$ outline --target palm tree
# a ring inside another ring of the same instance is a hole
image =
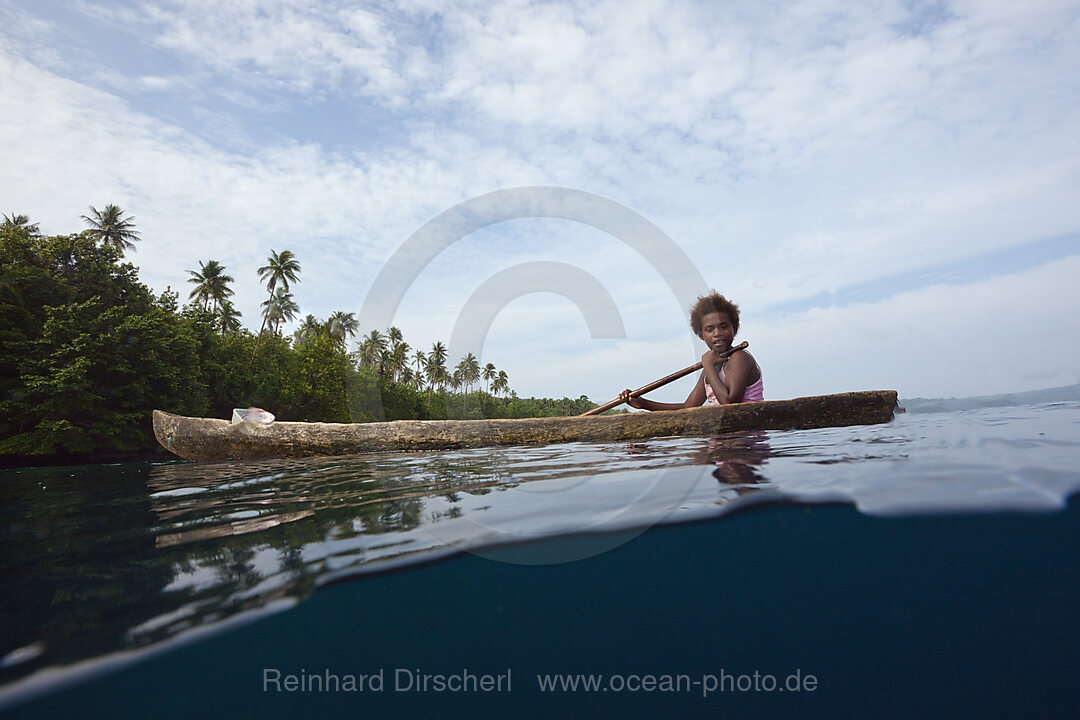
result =
[[[189,300],[193,300],[197,302],[201,302],[204,310],[208,309],[211,292],[211,285],[214,270],[218,267],[216,261],[211,260],[212,266],[210,272],[207,271],[207,266],[200,261],[200,271],[188,270],[190,277],[188,283],[195,283],[196,287],[189,293]]]
[[[280,283],[285,292],[289,291],[289,282],[298,282],[298,275],[300,271],[300,265],[291,251],[283,250],[280,254],[272,250],[267,260],[267,265],[258,268],[258,273],[261,280],[266,283],[270,298],[273,298],[275,290]],[[265,315],[263,326],[260,330],[260,336],[266,324]],[[268,306],[265,302],[263,306]]]
[[[390,357],[389,362],[391,373],[392,382],[397,382],[404,374],[408,369],[408,355],[410,348],[408,344],[402,340],[400,340],[392,346],[389,352]]]
[[[220,331],[223,335],[240,333],[241,327],[240,319],[241,314],[228,299],[224,299],[217,311],[217,317]]]
[[[468,392],[470,392],[473,385],[479,381],[481,374],[479,364],[477,359],[470,351],[462,361],[463,377]]]
[[[216,312],[221,303],[225,301],[235,293],[227,285],[235,280],[230,276],[224,274],[225,267],[215,260],[211,260],[206,263],[200,262],[200,271],[189,270],[190,277],[187,281],[196,285],[189,295],[189,299],[203,302],[204,310],[210,309],[210,302],[213,301],[213,310]]]
[[[388,355],[384,358],[391,375],[391,381],[396,383],[400,374],[402,369],[407,365],[407,354],[409,350],[408,344],[403,341],[403,336],[401,330],[395,326],[391,326],[387,332],[387,339],[389,343]]]
[[[508,377],[505,371],[500,370],[497,377],[494,382],[492,387],[496,394],[504,394],[509,391]]]
[[[304,319],[294,334],[294,340],[296,345],[302,344],[325,332],[327,326],[320,321],[312,314],[308,314]]]
[[[402,343],[403,341],[403,336],[401,330],[395,326],[391,326],[388,330],[387,337],[392,348]]]
[[[90,215],[80,216],[89,226],[89,232],[92,238],[117,249],[122,253],[128,250],[135,250],[134,242],[140,240],[139,233],[135,230],[134,217],[124,218],[124,212],[116,204],[110,204],[100,211],[90,205]]]
[[[386,339],[379,330],[373,329],[369,334],[364,337],[360,345],[359,351],[361,365],[368,367],[376,367],[380,362],[382,355],[386,348]]]
[[[284,323],[293,320],[299,311],[299,307],[295,302],[291,293],[283,287],[278,287],[275,293],[260,305],[265,308],[264,315],[264,321],[269,320],[273,334],[279,334],[280,326]]]
[[[0,225],[0,229],[8,230],[19,229],[26,231],[30,235],[34,237],[40,237],[39,223],[31,223],[27,215],[13,213],[9,216],[4,214],[4,222]]]
[[[256,340],[255,349],[251,360],[252,364],[263,333],[267,324],[275,290],[279,284],[288,292],[290,282],[298,282],[298,275],[300,271],[300,265],[291,251],[285,249],[279,254],[271,249],[271,254],[267,260],[267,265],[258,268],[260,280],[266,282],[269,295],[268,301],[262,304],[266,309],[263,316],[263,322]]]
[[[431,393],[435,386],[441,387],[445,384],[447,377],[447,371],[445,363],[447,354],[446,348],[441,341],[435,343],[425,359],[425,364],[424,371],[429,383],[429,393],[428,400],[430,405]]]
[[[377,352],[374,345],[369,336],[365,336],[363,340],[359,343],[358,348],[356,352],[359,365],[363,367],[373,367],[377,359]]]
[[[493,363],[488,362],[484,367],[482,375],[487,385],[487,393],[491,394],[491,382],[498,377],[497,370]]]
[[[230,297],[234,295],[234,291],[229,287],[229,283],[234,282],[234,277],[224,274],[225,266],[219,266],[220,270],[220,274],[214,278],[211,289],[211,298],[215,310]]]
[[[462,396],[462,415],[465,415],[467,407],[468,396],[471,391],[471,385],[473,381],[473,371],[475,367],[477,378],[479,375],[479,368],[476,359],[470,352],[466,357],[461,360],[456,367],[452,377],[453,384],[455,391],[460,391],[463,387],[465,392]]]
[[[423,381],[423,369],[426,364],[426,357],[422,350],[416,349],[414,357],[414,364],[416,368],[414,376],[418,384]]]
[[[392,359],[389,349],[383,349],[378,358],[377,374],[382,378],[387,377],[390,373]]]
[[[434,368],[437,381],[441,386],[444,385],[448,377],[446,364],[447,354],[447,350],[444,344],[440,340],[433,345],[428,355],[428,360]]]
[[[464,384],[464,371],[460,362],[449,376],[449,385],[452,392],[461,395],[461,417],[464,417],[465,409],[466,396],[460,392]],[[450,405],[449,399],[446,405]]]
[[[346,313],[342,311],[336,311],[331,315],[326,324],[326,332],[333,339],[344,349],[346,344],[346,339],[350,337],[355,337],[359,326],[358,322],[355,318],[353,313]]]

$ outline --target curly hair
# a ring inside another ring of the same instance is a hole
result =
[[[702,319],[704,315],[713,312],[726,313],[730,320],[734,331],[737,335],[739,327],[739,313],[738,306],[719,294],[714,290],[710,295],[700,296],[691,311],[690,320],[691,329],[700,338],[702,334]]]

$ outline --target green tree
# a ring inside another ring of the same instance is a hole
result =
[[[38,223],[31,223],[27,215],[12,213],[11,216],[4,214],[4,221],[1,227],[4,230],[12,230],[23,229],[32,236],[37,237],[41,235]]]
[[[31,344],[40,334],[46,318],[46,305],[69,302],[73,297],[72,289],[57,282],[56,276],[60,269],[45,254],[46,242],[17,216],[0,224],[0,440],[28,431],[36,422],[33,405],[28,399],[21,368],[34,349]],[[90,240],[83,240],[83,245],[90,245]]]
[[[204,309],[210,309],[210,303],[213,302],[213,310],[217,311],[221,304],[234,294],[233,290],[227,286],[235,280],[230,276],[224,274],[225,267],[215,260],[211,260],[206,263],[200,262],[200,271],[188,270],[190,277],[187,281],[196,285],[189,295],[189,299],[203,303]]]
[[[235,334],[239,333],[242,328],[240,321],[241,313],[235,307],[231,301],[224,299],[218,308],[217,313],[217,326],[221,335]]]
[[[348,313],[341,311],[336,311],[331,315],[326,324],[326,331],[328,335],[344,349],[348,338],[355,337],[359,328],[359,324],[353,313]]]
[[[387,333],[387,338],[389,346],[382,355],[385,371],[389,376],[390,382],[394,384],[400,381],[404,373],[408,369],[410,346],[404,340],[401,331],[396,327],[390,327]]]
[[[403,335],[400,329],[395,326],[391,326],[387,332],[387,337],[391,348],[395,347],[403,342]]]
[[[81,216],[89,228],[88,233],[93,239],[115,248],[122,253],[136,249],[134,242],[141,240],[139,233],[135,230],[134,217],[124,218],[125,212],[114,204],[110,204],[100,211],[90,205],[90,215]]]
[[[455,394],[459,394],[464,385],[464,375],[463,362],[458,364],[450,375],[448,381],[451,391]],[[465,396],[462,394],[461,416],[464,416],[465,410]]]
[[[499,395],[504,395],[510,391],[507,372],[500,370],[496,378],[493,383],[492,388],[495,393]]]
[[[376,368],[381,360],[382,354],[386,351],[387,341],[384,335],[378,329],[372,329],[369,334],[365,336],[360,345],[359,352],[360,364],[365,367]]]
[[[385,410],[381,393],[380,383],[374,368],[361,365],[348,368],[347,373],[347,400],[350,416],[353,422],[367,422],[385,420]]]
[[[118,263],[120,252],[114,245],[99,243],[87,234],[38,238],[24,231],[13,237],[4,232],[2,269],[12,285],[4,289],[2,313],[22,304],[24,313],[15,313],[19,359],[14,363],[5,355],[0,363],[14,372],[13,393],[5,396],[0,411],[6,426],[0,434],[0,454],[26,456],[39,455],[106,454],[119,451],[146,450],[155,446],[147,420],[149,411],[158,406],[198,415],[206,409],[197,339],[190,324],[176,321],[174,292],[157,298],[139,281],[133,265]]]
[[[280,254],[271,249],[271,254],[267,260],[267,264],[257,269],[260,279],[266,283],[269,295],[268,300],[261,305],[265,308],[263,316],[263,321],[259,331],[252,358],[253,361],[268,321],[276,288],[280,285],[284,290],[288,292],[290,282],[298,282],[298,277],[301,269],[298,261],[290,250],[283,250]]]
[[[480,380],[481,372],[477,358],[470,352],[466,356],[462,361],[462,369],[463,381],[467,389],[467,392],[471,392],[472,386]]]
[[[261,304],[265,309],[264,320],[269,322],[271,326],[271,332],[275,335],[280,335],[280,329],[282,324],[292,321],[299,312],[299,307],[295,302],[291,293],[285,287],[278,287],[274,294],[266,301]]]
[[[416,349],[413,362],[415,367],[415,372],[412,374],[416,383],[416,389],[419,390],[424,378],[424,369],[427,359],[425,354],[421,349]]]
[[[447,350],[444,344],[440,340],[433,345],[432,349],[425,358],[425,363],[424,372],[429,385],[428,401],[430,406],[431,395],[434,388],[438,387],[442,388],[448,378],[446,363],[447,354]]]
[[[320,321],[312,314],[308,314],[301,322],[300,326],[294,333],[294,344],[297,346],[310,341],[319,335],[323,334],[326,328],[325,324]]]
[[[391,383],[397,383],[408,365],[408,355],[410,348],[403,338],[403,334],[399,328],[393,326],[388,329],[387,336],[389,344],[385,360],[386,368],[390,375]]]
[[[289,408],[292,417],[300,421],[349,422],[350,418],[346,398],[347,359],[342,347],[327,334],[321,332],[295,349],[296,363],[296,376],[287,380],[292,401]]]

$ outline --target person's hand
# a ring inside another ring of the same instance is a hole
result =
[[[718,365],[723,366],[727,359],[711,348],[701,356],[701,361],[703,368]]]
[[[631,390],[626,388],[619,396],[619,399],[635,409],[642,409],[643,406],[639,398],[630,396]]]

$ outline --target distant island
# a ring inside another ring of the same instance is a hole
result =
[[[917,413],[948,412],[993,407],[1003,407],[1074,401],[1080,401],[1080,382],[1073,385],[1021,392],[960,398],[918,398],[900,399],[899,404],[906,412]]]

